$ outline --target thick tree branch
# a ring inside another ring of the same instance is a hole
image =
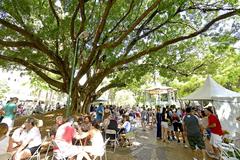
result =
[[[110,12],[110,10],[112,6],[115,1],[116,0],[108,0],[107,6],[106,7],[102,16],[102,18],[99,25],[98,26],[95,34],[95,38],[94,38],[92,50],[86,62],[86,63],[83,64],[81,69],[78,73],[76,77],[77,82],[83,75],[85,73],[90,69],[91,65],[94,60],[95,55],[97,47],[97,42],[98,44],[101,35],[104,29],[106,22],[108,16]]]
[[[21,47],[25,47],[36,48],[36,47],[33,43],[25,41],[14,41],[16,42],[12,41],[6,41],[0,40],[0,46],[7,47],[17,47],[17,48]]]
[[[48,49],[48,47],[43,44],[41,39],[37,37],[36,37],[31,33],[26,30],[22,29],[22,28],[8,22],[2,19],[0,19],[0,24],[4,25],[6,27],[15,31],[19,33],[28,39],[30,39],[32,43],[34,43],[37,48],[38,49],[49,56],[54,62],[56,62],[56,58],[54,52]]]
[[[137,20],[129,27],[127,31],[126,31],[114,42],[112,42],[106,43],[100,46],[100,48],[113,48],[121,44],[122,42],[129,34],[130,33],[134,30],[136,26],[140,24],[144,18],[150,14],[159,4],[161,0],[156,0],[146,11],[141,14],[139,18],[137,18]]]
[[[75,10],[71,19],[70,33],[72,41],[72,42],[75,48],[75,20],[77,16],[78,12],[80,8],[80,0]]]
[[[15,25],[2,19],[0,19],[0,24],[1,24],[6,27],[12,30],[17,32],[22,35],[26,38],[30,40],[34,45],[36,49],[37,49],[48,56],[50,58],[63,74],[63,75],[67,75],[67,74],[64,67],[62,59],[56,54],[46,46],[40,38],[35,36],[35,35],[31,33],[26,30],[22,29],[22,28]]]
[[[48,0],[50,7],[55,18],[57,22],[58,29],[59,29],[60,23],[60,19],[57,13],[54,8],[52,1],[53,0]],[[56,49],[56,54],[58,54],[59,50],[59,35],[58,33],[55,41]]]
[[[49,4],[49,5],[54,16],[57,22],[57,26],[61,25],[60,24],[60,20],[58,15],[54,8],[52,1],[53,0],[48,0]]]
[[[144,38],[156,31],[158,30],[165,25],[173,18],[179,13],[183,11],[181,9],[182,5],[180,5],[174,14],[164,21],[157,26],[150,30],[144,33],[140,36],[140,34],[144,28],[146,24],[147,25],[150,21],[151,22],[154,17],[158,12],[158,10],[155,10],[152,14],[145,22],[142,26],[138,29],[136,37],[132,40],[126,48],[126,50],[124,56],[125,57],[127,56],[133,47],[139,40]]]
[[[101,19],[100,23],[97,28],[93,42],[93,47],[92,51],[93,50],[92,52],[95,52],[97,46],[97,42],[98,43],[100,38],[105,26],[107,18],[110,12],[110,10],[114,2],[114,0],[108,0],[108,2],[104,12]]]
[[[39,68],[47,71],[55,74],[61,75],[61,72],[54,69],[52,69],[42,65],[35,62],[31,62],[33,65]]]
[[[119,61],[111,65],[110,66],[108,69],[111,68],[111,69],[117,67],[117,66],[125,64],[133,61],[140,58],[141,57],[145,55],[150,54],[154,52],[158,51],[163,48],[172,44],[174,44],[178,42],[186,40],[197,36],[208,30],[212,25],[219,21],[230,17],[233,16],[237,15],[240,11],[240,9],[237,10],[223,14],[215,18],[209,22],[201,29],[188,35],[184,36],[180,36],[176,38],[169,40],[168,40],[164,42],[159,45],[156,46],[142,51],[128,58],[119,60]]]
[[[49,84],[64,91],[63,83],[54,80],[41,71],[42,70],[33,64],[29,63],[29,62],[19,58],[6,56],[2,55],[0,55],[0,60],[3,60],[16,63],[24,66],[30,70],[34,72],[45,81]]]
[[[79,31],[77,35],[77,37],[84,31],[85,27],[86,17],[85,13],[85,9],[84,0],[80,0],[80,11],[81,21]]]
[[[110,84],[103,87],[99,90],[96,92],[97,98],[101,96],[104,92],[112,88],[120,87],[124,87],[127,85],[124,83],[110,83]]]

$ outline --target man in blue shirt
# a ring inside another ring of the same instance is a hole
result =
[[[100,103],[96,110],[96,120],[100,122],[103,120],[104,107],[102,103]]]

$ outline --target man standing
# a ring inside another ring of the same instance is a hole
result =
[[[14,122],[16,111],[16,107],[17,109],[16,103],[18,102],[18,98],[16,97],[15,97],[11,99],[9,103],[8,103],[3,107],[4,117],[1,123],[5,123],[7,124],[9,128],[9,133],[12,129],[14,124]]]
[[[162,135],[161,132],[162,134],[161,128],[162,114],[161,116],[160,110],[160,106],[158,106],[157,109],[156,117],[157,127],[157,138],[159,141],[162,137]]]
[[[141,113],[141,124],[144,132],[146,130],[147,118],[147,112],[145,107],[143,107],[143,109]]]
[[[217,115],[214,115],[212,110],[210,107],[206,109],[205,112],[208,117],[208,124],[207,128],[209,128],[211,132],[210,143],[212,146],[216,157],[217,159],[220,155],[219,154],[219,146],[221,145],[222,141],[222,137],[223,133],[221,125],[219,119],[215,116]]]
[[[96,119],[97,121],[102,122],[103,121],[104,107],[102,103],[101,102],[96,110]]]
[[[202,152],[202,154],[203,160],[205,160],[205,145],[203,139],[202,132],[202,128],[197,117],[194,115],[193,115],[190,107],[186,108],[187,115],[184,117],[183,122],[183,126],[184,132],[186,135],[190,146],[193,152],[194,158],[193,156],[193,160],[194,160],[198,159],[194,157],[196,157],[196,145]]]

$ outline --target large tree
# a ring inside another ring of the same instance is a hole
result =
[[[116,78],[115,74],[131,67],[136,67],[152,55],[156,56],[163,60],[170,55],[162,54],[163,49],[169,49],[171,45],[175,45],[175,47],[187,41],[194,41],[199,34],[202,39],[205,32],[227,18],[232,17],[238,14],[240,10],[235,6],[238,1],[232,0],[226,0],[218,2],[206,0],[47,0],[1,0],[0,5],[0,52],[0,64],[6,67],[10,65],[23,65],[26,69],[35,73],[51,86],[62,92],[69,93],[72,72],[72,68],[77,68],[73,81],[73,87],[71,91],[72,106],[72,110],[78,110],[81,112],[87,112],[89,103],[98,97],[104,92],[110,88],[125,85],[121,81]],[[109,84],[100,88],[99,86],[105,77],[112,77]],[[180,53],[177,57],[172,57],[177,62],[179,58]],[[166,63],[163,68],[169,67]],[[81,79],[83,83],[79,83]]]

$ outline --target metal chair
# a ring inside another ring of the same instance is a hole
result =
[[[41,160],[40,154],[41,148],[44,142],[46,141],[47,137],[44,137],[44,138],[41,144],[34,153],[28,160],[31,160],[35,158],[38,160]]]
[[[106,140],[109,136],[109,139],[110,137],[109,142],[113,142],[114,144],[114,151],[113,151],[114,153],[118,144],[118,134],[116,130],[106,129],[105,132],[105,138]],[[112,135],[114,138],[111,138]]]

